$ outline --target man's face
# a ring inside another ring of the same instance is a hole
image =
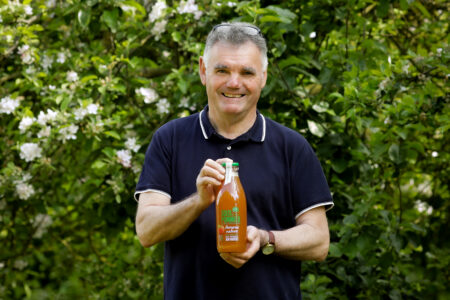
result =
[[[212,112],[223,116],[230,114],[245,116],[251,113],[256,113],[256,106],[262,89],[265,85],[267,76],[267,72],[263,70],[262,65],[261,54],[257,46],[250,42],[240,45],[233,45],[228,43],[218,42],[210,49],[209,56],[209,60],[206,67],[204,59],[200,57],[200,74],[202,83],[206,86],[209,107]]]

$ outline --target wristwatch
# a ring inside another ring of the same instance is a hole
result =
[[[275,237],[273,233],[274,232],[268,231],[269,236],[269,240],[267,244],[264,245],[262,249],[262,253],[265,255],[269,255],[273,253],[274,253],[275,249]]]

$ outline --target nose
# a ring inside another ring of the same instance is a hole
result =
[[[241,82],[241,80],[239,74],[231,74],[229,78],[228,77],[227,86],[229,88],[240,88]]]

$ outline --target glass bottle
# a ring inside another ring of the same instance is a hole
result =
[[[247,209],[245,193],[240,180],[238,172],[239,168],[239,163],[235,162],[229,162],[223,164],[226,170],[224,180],[218,191],[216,199],[216,233],[217,249],[219,253],[230,252],[243,252],[246,250],[247,238]]]

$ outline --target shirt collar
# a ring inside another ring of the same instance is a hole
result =
[[[233,140],[236,141],[245,141],[245,140],[257,142],[264,142],[266,134],[266,121],[264,116],[257,111],[257,117],[252,127],[245,133]],[[205,139],[210,139],[214,135],[222,139],[227,139],[222,136],[216,132],[209,119],[208,114],[209,108],[207,104],[204,109],[199,113],[199,121],[202,133]]]

